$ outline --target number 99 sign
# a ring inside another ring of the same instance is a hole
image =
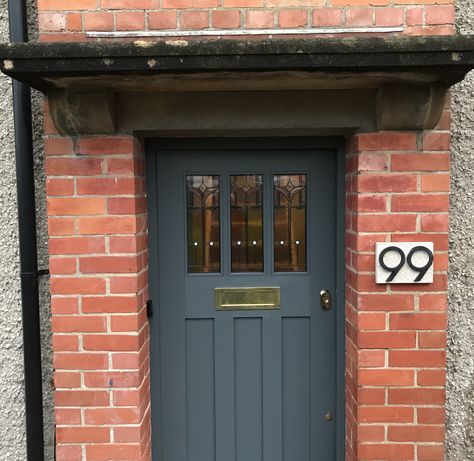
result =
[[[433,273],[434,251],[432,242],[391,242],[389,243],[376,243],[376,283],[381,284],[393,284],[402,283],[406,284],[433,283]]]

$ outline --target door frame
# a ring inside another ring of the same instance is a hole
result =
[[[336,166],[336,273],[336,300],[334,304],[336,311],[336,446],[336,461],[345,461],[346,406],[346,386],[345,382],[346,368],[345,295],[345,168],[346,143],[344,137],[309,137],[305,136],[271,137],[248,137],[236,138],[222,137],[205,137],[179,138],[157,137],[146,139],[145,143],[146,165],[146,184],[148,216],[149,294],[149,298],[153,306],[153,314],[150,318],[150,371],[155,370],[160,374],[159,354],[156,354],[153,345],[157,322],[159,317],[158,287],[158,264],[159,252],[157,235],[158,231],[158,213],[156,187],[156,166],[157,156],[154,152],[161,147],[167,150],[192,150],[199,142],[199,147],[208,150],[255,149],[286,149],[290,148],[303,149],[313,148],[334,150],[337,157]],[[156,386],[153,379],[153,373],[150,372],[151,428],[154,423],[159,427],[161,423],[160,416],[159,399],[153,399],[153,390]],[[160,450],[159,430],[154,435],[152,429],[152,454]]]

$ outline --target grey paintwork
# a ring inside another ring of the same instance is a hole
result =
[[[336,373],[344,374],[343,364],[337,362],[336,348],[344,348],[344,342],[336,344],[336,315],[342,304],[336,303],[331,311],[323,311],[318,304],[318,291],[323,288],[330,289],[335,297],[336,281],[336,184],[337,150],[294,149],[302,143],[295,140],[281,141],[266,139],[250,150],[233,146],[210,152],[204,151],[200,139],[186,144],[195,148],[186,152],[170,151],[159,141],[153,144],[149,158],[149,169],[157,170],[157,177],[149,170],[150,215],[150,242],[158,238],[158,254],[151,273],[151,294],[158,311],[151,324],[152,337],[151,350],[160,352],[152,355],[152,395],[156,460],[165,461],[181,459],[208,460],[232,459],[243,460],[317,460],[336,459]],[[271,174],[276,171],[308,172],[310,186],[308,199],[309,273],[291,274],[272,274],[271,201]],[[226,193],[228,173],[250,172],[264,173],[265,189],[265,268],[262,274],[230,274]],[[185,275],[184,173],[205,174],[221,174],[222,274]],[[238,311],[216,312],[213,304],[214,288],[224,286],[281,286],[281,309],[269,311]],[[326,423],[324,416],[328,410],[335,415],[334,420]],[[157,184],[157,203],[153,198]]]

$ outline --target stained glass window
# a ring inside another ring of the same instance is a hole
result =
[[[187,195],[187,241],[188,273],[211,273],[220,272],[220,197],[219,176],[215,175],[190,175],[186,176]]]
[[[274,223],[274,272],[301,272],[307,270],[306,255],[306,239],[307,235],[306,212],[306,197],[307,175],[303,174],[280,174],[274,175],[273,188]]]

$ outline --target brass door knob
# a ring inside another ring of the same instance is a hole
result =
[[[322,290],[320,293],[320,300],[321,308],[325,310],[329,310],[332,306],[331,295],[329,291],[330,290]]]

